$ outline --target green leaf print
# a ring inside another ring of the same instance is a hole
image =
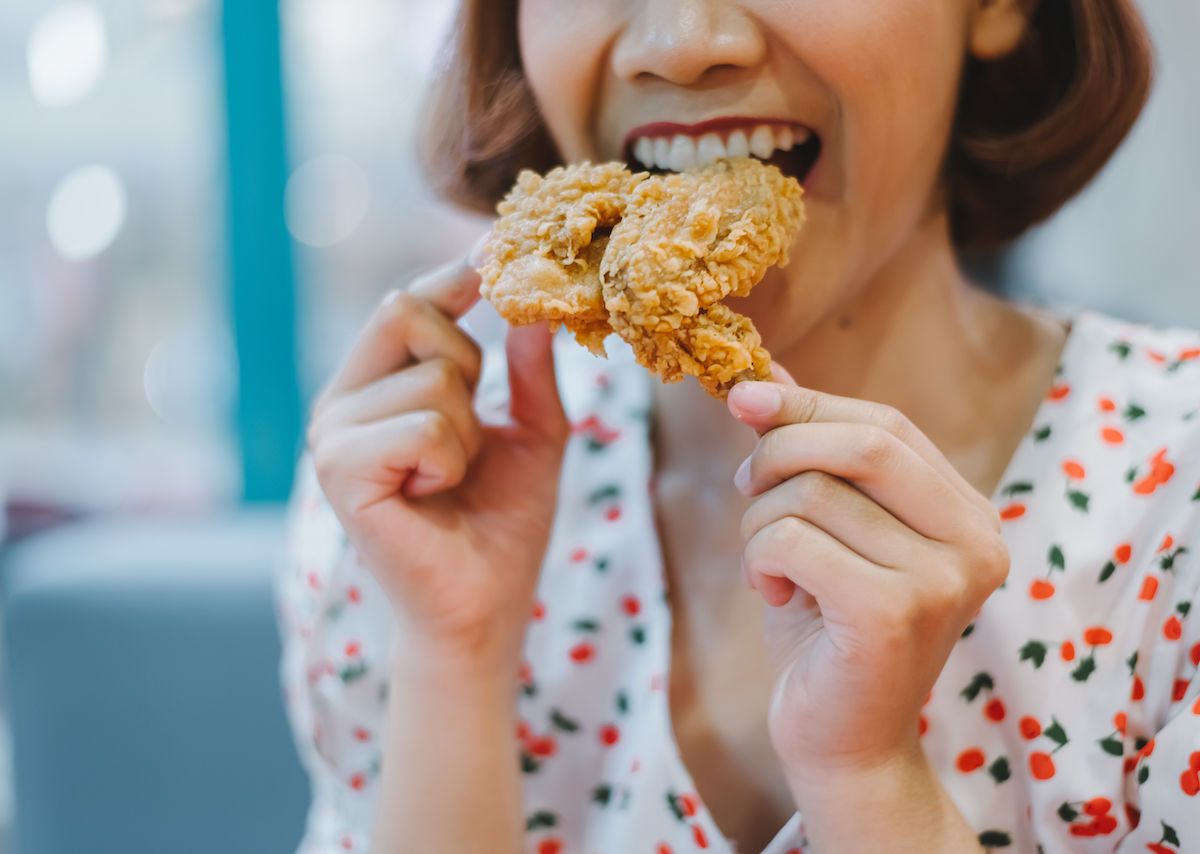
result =
[[[536,772],[540,768],[540,764],[533,756],[523,751],[520,755],[520,764],[522,772],[528,774]]]
[[[1065,822],[1070,823],[1074,821],[1079,816],[1079,812],[1068,802],[1063,802],[1057,811],[1058,816]]]
[[[1043,734],[1061,747],[1067,744],[1069,740],[1065,730],[1053,715],[1051,725],[1044,730]]]
[[[1002,491],[1002,495],[1009,497],[1032,492],[1035,486],[1029,482],[1019,481],[1008,484]]]
[[[593,619],[578,619],[571,625],[576,631],[593,632],[598,631],[600,627],[598,622]]]
[[[981,833],[978,838],[980,845],[986,849],[1009,847],[1012,843],[1009,834],[996,830],[988,830]]]
[[[1200,487],[1197,487],[1196,492],[1192,495],[1191,500],[1194,501],[1200,501]]]
[[[1181,843],[1175,829],[1164,821],[1162,821],[1163,833],[1162,840],[1163,842],[1177,846],[1181,846]]]
[[[1123,360],[1127,359],[1131,352],[1132,346],[1129,341],[1119,340],[1109,344],[1108,350],[1116,354],[1119,359]]]
[[[1126,664],[1129,670],[1130,676],[1134,675],[1138,659],[1138,652],[1134,651],[1126,661]]]
[[[620,486],[616,484],[608,484],[592,491],[588,498],[588,503],[593,505],[601,502],[607,500],[619,498],[621,494]]]
[[[1128,421],[1134,421],[1143,417],[1146,415],[1146,410],[1142,407],[1134,403],[1130,403],[1126,407],[1123,413],[1123,417]]]
[[[579,730],[579,724],[574,720],[568,717],[555,708],[551,710],[550,717],[551,723],[557,728],[565,732],[575,732]]]
[[[600,804],[602,806],[608,806],[612,793],[612,786],[608,784],[600,784],[593,789],[592,796],[592,802]]]
[[[1098,741],[1098,743],[1107,754],[1119,757],[1123,755],[1123,744],[1121,740],[1112,736],[1108,736]]]
[[[1011,771],[1009,763],[1006,757],[999,757],[989,766],[988,771],[989,775],[993,778],[996,784],[1000,784],[1011,778]]]
[[[555,827],[558,823],[557,816],[552,812],[543,810],[539,810],[527,817],[526,824],[526,831],[533,830],[540,828],[550,828]]]
[[[1074,681],[1081,682],[1087,681],[1090,676],[1096,669],[1096,665],[1094,656],[1090,655],[1081,660],[1075,669],[1072,671],[1071,676]]]
[[[629,708],[629,704],[628,695],[623,691],[619,691],[616,696],[616,707],[618,712],[623,715],[627,713]]]
[[[1047,559],[1050,567],[1061,570],[1065,569],[1065,556],[1059,544],[1053,544],[1048,551]]]
[[[685,814],[683,809],[679,804],[676,796],[673,791],[666,792],[666,800],[671,811],[678,821],[685,821]]]
[[[975,675],[970,682],[959,694],[969,703],[974,701],[983,689],[993,690],[994,684],[992,677],[987,672],[980,672]]]
[[[1143,764],[1139,769],[1137,773],[1137,781],[1139,785],[1144,784],[1148,779],[1150,775],[1150,771],[1149,766]]]
[[[1035,669],[1041,668],[1045,660],[1047,649],[1045,644],[1040,642],[1031,640],[1024,645],[1020,651],[1020,661],[1031,660]]]
[[[1090,499],[1090,495],[1077,490],[1071,490],[1066,493],[1068,498],[1073,507],[1087,513]]]
[[[1113,575],[1117,568],[1115,562],[1110,560],[1106,562],[1099,576],[1098,583],[1102,583],[1106,581]]]
[[[1052,426],[1047,424],[1035,431],[1033,435],[1035,442],[1042,442],[1048,439],[1052,433]]]

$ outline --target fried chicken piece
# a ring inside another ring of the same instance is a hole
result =
[[[587,163],[553,169],[543,177],[529,170],[523,171],[507,197],[498,206],[499,217],[488,246],[490,257],[481,270],[481,292],[511,324],[522,325],[549,319],[554,326],[562,323],[575,334],[578,341],[597,355],[604,355],[603,340],[612,332],[600,285],[599,270],[609,232],[621,218],[630,189],[647,174],[633,175],[621,162],[594,165]]]
[[[737,381],[768,378],[770,359],[752,322],[718,302],[728,296],[745,296],[771,266],[787,264],[787,249],[803,221],[802,187],[775,167],[750,158],[719,161],[699,171],[655,175],[637,184],[628,200],[623,218],[613,230],[600,267],[603,293],[613,329],[632,346],[641,364],[660,373],[665,382],[679,381],[684,373],[695,375],[708,392],[723,398]]]
[[[620,163],[558,167],[543,177],[526,170],[501,205],[489,246],[491,257],[481,269],[481,293],[515,326],[545,320],[566,325],[583,345],[603,356],[603,339],[614,330],[630,344],[638,361],[670,383],[692,373],[711,394],[724,397],[736,381],[767,378],[770,359],[752,322],[720,302],[726,296],[745,296],[771,266],[786,264],[788,246],[803,221],[802,188],[775,167],[750,158],[737,158],[682,174],[631,173]]]

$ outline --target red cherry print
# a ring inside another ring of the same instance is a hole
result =
[[[1131,700],[1135,701],[1139,701],[1143,699],[1145,693],[1144,684],[1138,675],[1134,675],[1131,692]]]
[[[342,848],[347,851],[352,850],[353,844],[351,837],[347,835],[342,837],[341,844]]]
[[[1195,797],[1200,791],[1200,775],[1194,770],[1189,769],[1182,772],[1180,779],[1180,786],[1185,795],[1189,797]]]
[[[984,708],[984,713],[987,718],[992,721],[997,722],[1003,721],[1006,713],[1003,702],[998,698],[994,698],[988,702]]]
[[[1116,403],[1110,398],[1102,395],[1098,400],[1098,408],[1103,412],[1112,412],[1116,410]]]
[[[529,737],[530,731],[527,723],[523,720],[518,720],[516,728],[516,736],[519,741],[524,742]]]
[[[1183,700],[1186,694],[1189,683],[1187,679],[1176,679],[1173,685],[1172,698],[1172,702],[1179,702]]]
[[[1055,592],[1055,587],[1050,581],[1042,579],[1038,579],[1032,582],[1030,589],[1030,594],[1033,599],[1038,600],[1045,600],[1051,598]]]
[[[1174,540],[1172,535],[1167,533],[1156,551],[1159,553],[1169,550],[1174,544]]]
[[[1130,560],[1132,553],[1132,547],[1130,543],[1122,543],[1115,548],[1114,553],[1114,562],[1121,565],[1125,564]]]
[[[961,773],[969,773],[978,769],[985,763],[985,757],[983,752],[977,748],[971,748],[960,753],[956,761],[956,766]]]
[[[1039,781],[1043,781],[1051,779],[1055,774],[1055,766],[1052,758],[1049,753],[1041,752],[1035,752],[1030,755],[1029,763],[1032,776]]]
[[[699,804],[698,798],[694,795],[688,794],[682,794],[677,797],[677,802],[685,816],[690,817],[695,816],[698,810]]]
[[[366,742],[370,740],[370,732],[364,728],[360,727],[355,729],[354,734],[355,739],[360,742]]]
[[[1102,797],[1097,797],[1088,801],[1084,806],[1084,812],[1092,816],[1101,816],[1107,813],[1111,810],[1112,804],[1108,798]]]
[[[1097,830],[1089,824],[1072,824],[1069,828],[1069,834],[1078,837],[1092,837],[1097,835]]]
[[[1000,515],[1001,519],[1005,521],[1010,521],[1022,517],[1026,511],[1026,506],[1018,502],[1014,502],[1009,504],[1001,510]]]
[[[365,786],[366,780],[364,775],[360,773],[355,773],[349,780],[349,784],[352,789],[356,791],[361,791]]]
[[[359,588],[351,585],[347,590],[346,594],[348,601],[354,604],[357,604],[361,602],[361,592]]]
[[[1193,666],[1200,666],[1200,642],[1198,642],[1190,649],[1190,660]]]
[[[585,641],[577,644],[570,650],[569,655],[572,660],[578,663],[584,663],[591,660],[594,656],[595,650],[593,646],[590,642]]]
[[[518,679],[521,684],[526,685],[530,684],[532,680],[532,673],[530,664],[526,661],[524,661],[519,665],[518,674]]]
[[[346,644],[344,650],[345,656],[351,658],[358,656],[361,651],[361,645],[355,641],[351,641]]]
[[[545,617],[546,611],[544,604],[540,601],[535,601],[533,605],[531,616],[533,620],[541,620]]]
[[[1200,357],[1200,348],[1186,348],[1181,350],[1177,356],[1177,361],[1189,361]]]
[[[641,608],[639,599],[635,596],[631,595],[627,595],[621,599],[621,606],[624,613],[630,616],[635,616],[640,612]]]
[[[1140,757],[1149,757],[1153,752],[1156,745],[1155,739],[1151,739],[1144,745],[1139,753]]]
[[[618,742],[620,735],[619,730],[615,725],[609,724],[601,725],[599,732],[600,742],[606,746],[612,746]]]
[[[580,563],[587,559],[588,555],[588,552],[586,548],[579,547],[572,550],[569,556],[569,560],[573,563]]]
[[[1192,714],[1196,716],[1200,716],[1200,696],[1197,696],[1196,700],[1193,705],[1192,710]]]
[[[1158,351],[1150,349],[1145,350],[1146,356],[1153,362],[1162,364],[1161,363],[1165,362],[1167,357],[1162,353]]]
[[[1149,601],[1153,599],[1158,588],[1158,579],[1153,576],[1146,576],[1143,581],[1141,589],[1138,598],[1143,601]]]
[[[321,579],[318,573],[314,571],[312,571],[307,574],[307,583],[310,588],[315,591],[321,589],[322,584]]]
[[[1131,805],[1125,804],[1125,810],[1126,816],[1129,822],[1131,829],[1135,829],[1139,824],[1141,815],[1139,810]]]
[[[1123,735],[1126,733],[1127,723],[1127,715],[1124,711],[1116,713],[1113,720],[1115,729]]]
[[[698,824],[692,824],[693,838],[697,847],[701,849],[708,849],[708,840],[702,827]]]
[[[1085,629],[1083,637],[1085,642],[1091,646],[1103,646],[1109,644],[1113,638],[1111,631],[1104,627],[1097,626]]]
[[[1174,641],[1180,639],[1182,635],[1182,626],[1181,622],[1177,616],[1173,615],[1164,623],[1163,630],[1163,636],[1168,640]]]
[[[607,509],[604,515],[605,519],[610,522],[614,522],[620,519],[621,515],[621,508],[617,505],[613,505]]]
[[[538,854],[560,854],[562,847],[561,841],[555,838],[549,838],[541,841],[538,846]]]
[[[673,854],[673,851],[671,847],[665,843],[659,843],[656,847],[655,854]]]
[[[1134,485],[1133,490],[1136,494],[1143,495],[1148,495],[1153,493],[1159,484],[1157,480],[1152,476],[1148,476],[1137,481]]]
[[[1082,464],[1075,460],[1067,460],[1062,463],[1062,469],[1064,473],[1069,479],[1076,480],[1083,480],[1086,476],[1086,471]]]
[[[925,735],[928,730],[929,726],[928,720],[924,715],[920,715],[918,722],[918,732],[919,736]]]
[[[1063,642],[1060,648],[1060,655],[1063,661],[1069,662],[1074,660],[1075,656],[1075,648],[1073,642],[1068,640]]]
[[[553,756],[556,752],[557,747],[555,739],[551,736],[534,736],[529,738],[525,746],[532,755],[543,758]]]
[[[1097,830],[1098,834],[1102,835],[1106,835],[1114,831],[1118,824],[1117,819],[1111,815],[1106,814],[1097,817],[1091,822],[1091,826]]]
[[[1120,429],[1106,426],[1101,429],[1100,434],[1103,441],[1109,444],[1116,445],[1123,444],[1125,437],[1123,433]]]
[[[1151,854],[1178,854],[1178,852],[1164,844],[1159,843],[1148,843],[1146,847]]]
[[[1048,393],[1048,398],[1053,401],[1060,401],[1066,398],[1070,392],[1070,386],[1066,384],[1060,384],[1052,387]]]
[[[1034,739],[1041,735],[1042,729],[1040,722],[1036,718],[1029,716],[1020,718],[1019,727],[1022,735],[1025,739],[1030,740]]]
[[[1193,751],[1189,757],[1189,769],[1200,773],[1200,751]]]

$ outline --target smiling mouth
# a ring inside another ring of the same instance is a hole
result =
[[[784,173],[804,183],[819,159],[822,147],[820,137],[809,128],[788,121],[734,118],[722,118],[691,125],[663,122],[639,126],[627,134],[624,145],[625,160],[631,167],[656,172],[679,172],[703,167],[721,158],[751,156],[776,166]]]

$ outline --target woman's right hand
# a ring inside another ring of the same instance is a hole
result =
[[[306,437],[320,485],[361,560],[378,581],[394,608],[403,643],[417,654],[452,655],[517,663],[555,510],[559,472],[568,427],[556,387],[550,333],[544,325],[510,329],[506,343],[510,389],[510,419],[506,426],[481,425],[471,404],[481,365],[479,347],[453,322],[478,299],[479,277],[469,264],[460,262],[418,279],[408,290],[390,293],[370,319],[341,368],[315,403]]]

